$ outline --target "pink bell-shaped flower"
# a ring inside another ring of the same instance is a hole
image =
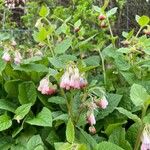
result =
[[[141,138],[142,143],[141,148],[141,150],[150,150],[150,125],[148,125],[150,124],[146,125],[143,131]]]
[[[40,81],[40,83],[38,87],[38,92],[39,90],[42,94],[47,95],[51,95],[55,93],[56,91],[56,85],[52,85],[52,83],[48,81],[50,80],[46,77],[44,78]]]
[[[96,102],[97,106],[103,109],[106,109],[108,105],[108,102],[105,96],[104,95],[101,99]]]
[[[95,125],[96,124],[96,120],[93,112],[91,113],[87,116],[87,121],[90,125],[91,126]]]
[[[2,58],[4,61],[9,62],[11,59],[11,57],[9,53],[8,52],[4,52],[3,56],[2,57]]]
[[[20,53],[21,52],[16,51],[15,53],[14,62],[16,64],[20,64],[22,59],[22,57]]]

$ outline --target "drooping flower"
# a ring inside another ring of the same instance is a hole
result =
[[[104,95],[101,99],[96,102],[97,106],[103,109],[106,109],[108,105],[108,102],[105,96]]]
[[[60,86],[62,88],[67,89],[65,90],[74,89],[79,89],[84,88],[87,84],[87,80],[79,73],[79,69],[74,65],[70,65],[66,70],[61,79]]]
[[[141,150],[150,150],[150,124],[146,124],[148,125],[145,125],[145,129],[144,127],[141,138],[142,144],[141,146]]]
[[[90,125],[91,126],[95,125],[96,123],[96,118],[95,120],[94,112],[92,112],[88,115],[87,116],[87,121]]]
[[[57,89],[56,85],[54,85],[50,82],[49,81],[48,77],[43,78],[40,82],[40,83],[38,87],[38,92],[39,90],[42,94],[47,95],[51,95],[55,93],[56,91],[56,87]]]
[[[9,53],[8,52],[4,52],[3,56],[2,57],[2,58],[4,61],[9,62],[11,59],[11,57]]]
[[[16,51],[14,55],[15,56],[14,59],[14,63],[16,64],[20,64],[22,59],[22,57],[20,53],[21,52]]]
[[[89,128],[89,132],[93,134],[97,133],[96,132],[96,130],[94,126],[90,126]]]

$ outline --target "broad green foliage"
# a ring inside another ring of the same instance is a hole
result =
[[[150,40],[150,17],[145,15],[135,17],[135,21],[137,28],[117,34],[115,29],[118,24],[115,19],[122,19],[120,14],[126,3],[125,0],[118,0],[111,2],[108,0],[101,1],[95,0],[75,0],[69,1],[57,0],[33,0],[25,3],[25,11],[14,17],[12,9],[6,7],[3,2],[0,3],[1,21],[0,26],[2,30],[0,32],[0,130],[0,150],[134,150],[139,150],[142,140],[141,136],[144,127],[150,124]],[[8,28],[7,32],[3,32],[5,28]]]

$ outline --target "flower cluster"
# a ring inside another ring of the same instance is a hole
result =
[[[105,96],[101,97],[103,98],[93,101],[95,102],[90,103],[88,107],[89,109],[89,111],[87,113],[87,121],[90,126],[89,128],[89,132],[93,134],[97,133],[96,132],[96,130],[94,126],[96,124],[96,120],[94,114],[94,110],[98,107],[102,109],[106,109],[108,105],[108,102]]]
[[[148,123],[148,126],[147,124],[143,130],[141,138],[142,143],[141,148],[141,150],[149,150],[150,148],[150,126]]]
[[[49,79],[50,78],[47,77],[43,78],[40,82],[40,83],[38,87],[38,92],[39,90],[42,94],[47,95],[51,95],[55,93],[57,88],[57,86],[52,84],[49,80]]]
[[[16,51],[14,54],[14,59],[13,57],[14,61],[15,64],[20,64],[22,59],[22,57],[20,53],[21,52]],[[10,62],[12,59],[10,54],[7,50],[6,53],[5,51],[2,57],[2,59],[6,62]]]
[[[87,84],[87,80],[84,78],[83,74],[81,74],[79,73],[79,69],[74,65],[70,65],[67,69],[63,75],[61,79],[60,86],[62,88],[67,89],[65,90],[74,89],[80,89],[84,88]]]

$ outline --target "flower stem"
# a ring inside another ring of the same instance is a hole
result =
[[[107,83],[106,75],[105,64],[104,59],[102,54],[100,50],[99,49],[99,54],[101,59],[103,72],[104,82],[105,86]]]
[[[136,37],[137,38],[143,28],[144,27],[140,27],[139,31],[137,32]]]

